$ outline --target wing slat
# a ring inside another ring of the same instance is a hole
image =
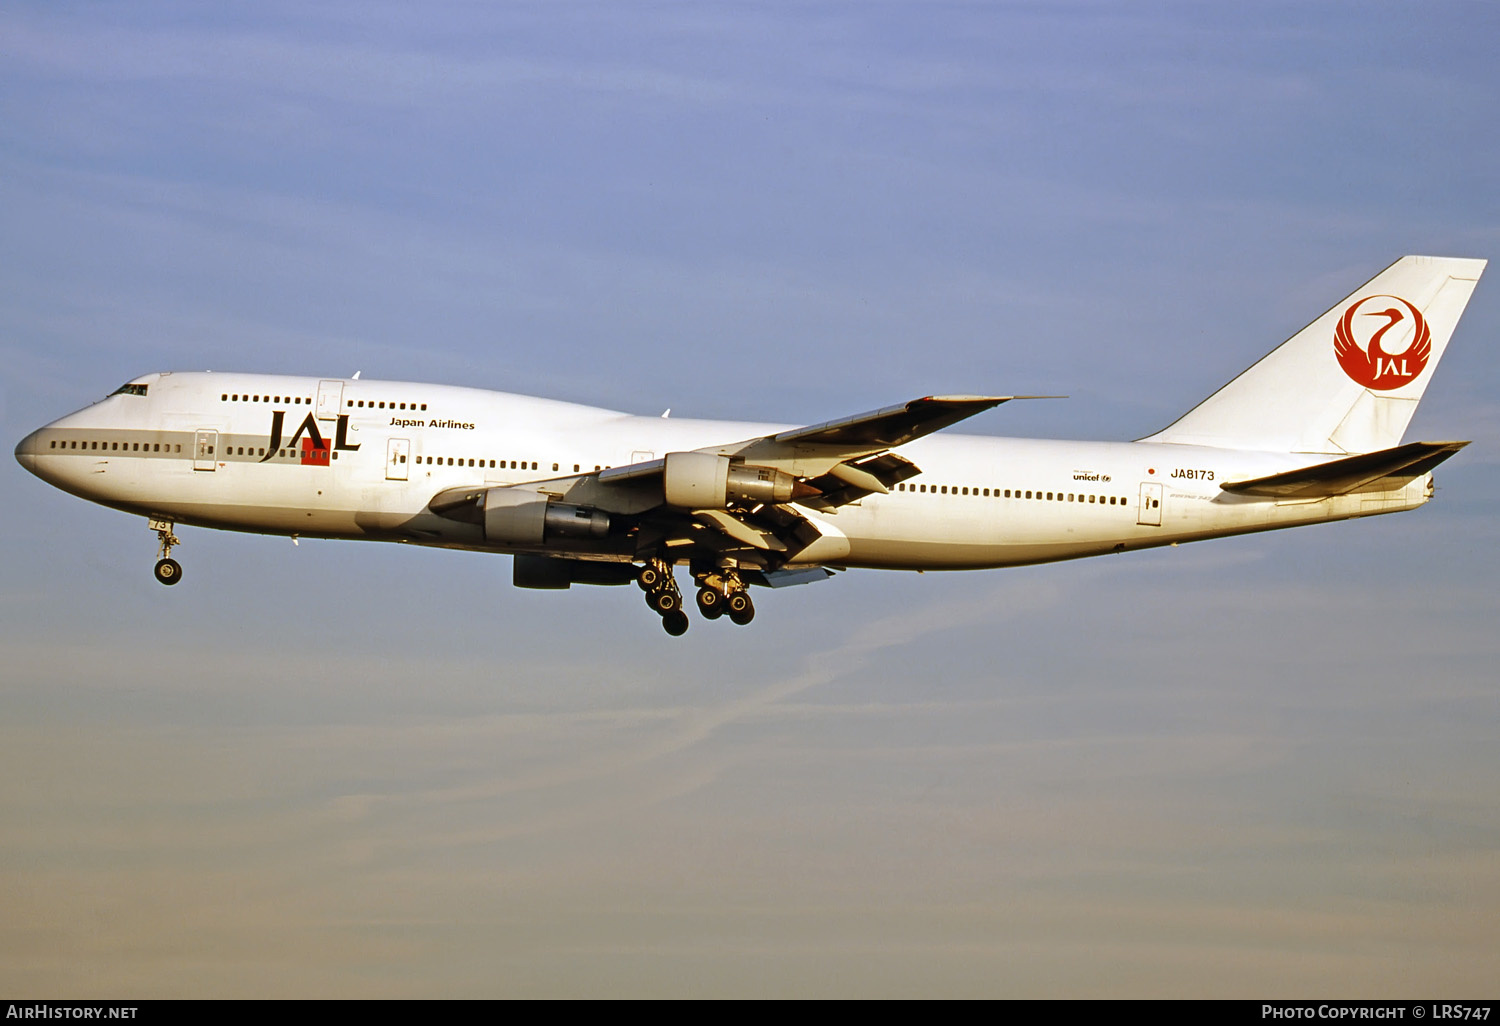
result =
[[[1053,396],[986,396],[950,395],[946,396],[930,396],[848,417],[781,432],[768,437],[771,442],[845,446],[855,450],[893,448],[952,425],[986,410],[1015,399],[1060,398]]]

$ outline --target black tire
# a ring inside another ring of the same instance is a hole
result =
[[[648,604],[659,613],[665,615],[676,611],[680,611],[681,597],[678,592],[671,590],[651,592],[648,596]]]
[[[662,576],[660,572],[655,566],[648,564],[639,570],[637,576],[637,584],[645,591],[650,592],[661,584]]]
[[[741,591],[729,597],[729,616],[734,623],[741,626],[749,624],[755,616],[755,611],[753,603],[749,596]]]
[[[697,592],[697,603],[700,613],[706,618],[712,620],[721,617],[725,610],[724,596],[715,589],[708,587],[704,587]]]
[[[674,637],[681,636],[688,630],[690,622],[688,616],[680,610],[676,610],[663,616],[662,621],[663,629],[670,635]]]
[[[181,579],[183,571],[180,564],[175,559],[165,558],[158,561],[154,571],[156,579],[161,583],[169,586],[177,584]]]

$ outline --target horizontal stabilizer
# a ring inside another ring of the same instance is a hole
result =
[[[1416,442],[1274,475],[1222,484],[1221,488],[1230,493],[1287,498],[1314,498],[1345,494],[1363,489],[1387,478],[1412,478],[1426,473],[1468,445],[1467,441],[1447,442]]]

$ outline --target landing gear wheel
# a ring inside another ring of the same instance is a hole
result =
[[[679,593],[674,590],[661,590],[648,593],[647,598],[648,605],[656,611],[664,615],[675,612],[680,611],[681,597]]]
[[[638,586],[648,593],[658,588],[663,583],[663,575],[658,567],[653,564],[648,564],[639,570],[636,578]]]
[[[753,620],[755,613],[753,603],[748,595],[742,592],[737,592],[729,597],[727,604],[730,618],[737,625],[746,625]]]
[[[156,518],[148,518],[148,527],[156,533],[158,538],[158,561],[153,572],[157,580],[164,585],[175,585],[182,577],[182,567],[171,555],[172,548],[181,543],[173,533],[173,524],[169,521]]]
[[[697,604],[700,612],[706,619],[713,620],[722,616],[725,610],[725,601],[721,593],[712,587],[703,587],[697,593]]]
[[[683,635],[688,629],[690,621],[687,614],[678,609],[663,615],[662,620],[663,629],[671,636],[675,637]]]

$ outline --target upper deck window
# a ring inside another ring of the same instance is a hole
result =
[[[110,395],[128,394],[133,395],[145,396],[147,393],[148,386],[144,384],[134,384],[128,383],[121,386]]]

